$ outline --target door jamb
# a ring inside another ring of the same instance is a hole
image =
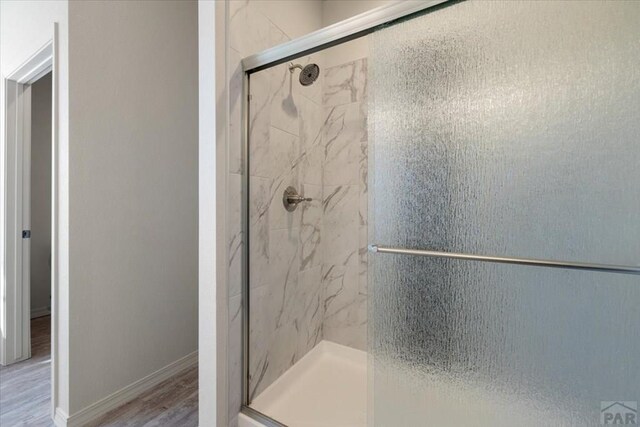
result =
[[[30,166],[30,134],[30,84],[52,71],[52,177],[51,218],[52,224],[51,249],[52,253],[51,284],[52,301],[51,306],[51,413],[54,417],[57,404],[57,329],[58,285],[57,281],[58,261],[57,251],[58,235],[57,217],[58,203],[58,128],[58,91],[56,55],[58,44],[58,29],[55,23],[51,38],[12,72],[1,78],[5,91],[4,104],[4,132],[2,136],[2,197],[1,201],[2,231],[1,245],[3,274],[0,280],[0,364],[8,365],[31,357],[30,329],[29,248],[28,239],[22,239],[22,230],[29,230],[29,200],[23,200],[24,192],[23,183],[29,191],[29,181],[24,182]]]

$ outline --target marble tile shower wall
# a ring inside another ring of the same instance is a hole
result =
[[[306,87],[299,84],[297,71],[291,74],[286,63],[251,76],[249,173],[250,177],[249,219],[250,245],[250,314],[249,391],[251,399],[259,394],[323,339],[362,349],[366,347],[366,171],[367,133],[366,110],[366,59],[325,70],[315,85]],[[282,193],[291,185],[313,201],[302,204],[295,212],[287,212],[282,205]],[[302,61],[322,63],[321,57],[315,55]]]
[[[298,71],[290,72],[287,63],[255,74],[251,76],[249,173],[250,177],[249,221],[250,243],[250,341],[249,364],[250,370],[249,391],[251,399],[256,396],[316,345],[322,338],[323,307],[321,242],[323,213],[322,161],[324,152],[322,144],[322,83],[320,78],[314,85],[305,87],[298,82]],[[287,212],[282,205],[282,195],[290,185],[313,201],[301,204],[294,212]],[[318,54],[298,61],[304,64],[312,62],[322,64]]]
[[[324,304],[323,339],[363,350],[366,349],[367,329],[367,140],[367,59],[365,58],[326,69],[324,73],[323,108],[324,115],[323,142],[325,153],[323,168],[323,231],[322,235]]]
[[[322,148],[309,149],[321,141],[320,130],[322,123],[322,82],[303,90],[283,66],[254,75],[251,128],[255,142],[250,171],[252,182],[252,216],[250,232],[255,234],[257,243],[252,258],[256,263],[252,271],[260,273],[252,276],[253,297],[269,303],[253,313],[252,335],[260,338],[252,354],[253,395],[265,387],[320,338],[321,315],[311,308],[319,304],[320,287],[311,285],[321,281],[320,251],[318,250],[322,211],[321,164]],[[243,235],[241,227],[241,199],[242,177],[244,170],[242,147],[242,94],[243,74],[240,62],[242,58],[287,41],[291,38],[265,16],[261,8],[268,7],[267,2],[233,0],[228,2],[229,53],[228,62],[229,101],[228,202],[227,218],[229,322],[228,349],[228,424],[235,427],[242,400],[241,390],[242,378],[242,326],[241,303]],[[316,200],[288,217],[281,204],[281,192],[290,183]],[[299,333],[293,336],[293,328],[303,324],[308,325],[306,337]],[[285,296],[285,289],[305,293]],[[304,300],[304,307],[293,304],[294,298]],[[312,58],[303,58],[300,62],[309,63]],[[321,57],[312,59],[321,65]]]
[[[251,184],[250,204],[251,266],[251,310],[250,395],[256,396],[321,340],[325,339],[362,349],[366,348],[366,250],[367,206],[366,59],[325,69],[322,52],[296,61],[304,64],[314,62],[321,66],[320,78],[312,86],[304,87],[297,82],[298,71],[291,75],[286,64],[254,74],[251,81],[250,122],[251,147],[249,169]],[[228,351],[229,373],[229,425],[235,426],[241,402],[242,365],[241,360],[241,259],[244,237],[241,230],[241,186],[244,167],[241,142],[242,81],[241,58],[289,40],[288,36],[262,13],[255,1],[230,1],[229,100],[229,159],[227,240],[229,252],[229,332]],[[289,184],[314,201],[300,207],[292,214],[282,209],[281,194]]]
[[[321,340],[323,314],[322,267],[320,240],[322,225],[322,167],[324,156],[322,144],[322,76],[312,86],[304,87],[298,83],[298,70],[291,74],[284,64],[252,75],[249,125],[251,144],[248,169],[250,178],[250,299],[251,310],[250,333],[251,339],[249,392],[252,397],[256,396]],[[229,196],[229,229],[227,238],[229,253],[229,415],[230,425],[235,425],[241,401],[240,385],[242,380],[241,349],[241,260],[243,238],[241,227],[241,186],[243,170],[241,144],[242,79],[241,58],[287,41],[289,37],[260,11],[261,6],[255,2],[232,2],[230,6],[230,61]],[[282,195],[286,187],[291,185],[313,200],[289,214],[282,206]],[[303,65],[313,61],[322,67],[322,53],[296,60]]]

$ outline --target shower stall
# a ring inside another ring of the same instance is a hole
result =
[[[595,426],[615,420],[636,421],[640,390],[640,2],[523,2],[428,1],[396,3],[244,59],[243,236],[242,342],[243,418],[245,425],[305,427],[488,426]]]

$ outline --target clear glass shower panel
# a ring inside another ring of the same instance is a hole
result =
[[[300,82],[300,70],[286,63],[249,75],[250,96],[248,120],[249,138],[247,158],[249,190],[248,198],[249,252],[248,266],[249,272],[248,372],[247,397],[252,406],[271,415],[256,399],[321,340],[323,315],[321,278],[320,235],[322,224],[322,163],[324,151],[321,144],[322,112],[322,75],[317,75],[313,84],[303,86]],[[314,63],[322,65],[320,54],[295,60],[305,66]],[[285,194],[305,196],[288,207],[284,204]],[[296,194],[285,192],[292,188]]]
[[[640,6],[640,2],[468,2],[455,2],[418,17],[385,28],[369,35],[369,123],[370,243],[385,246],[487,255],[630,265],[640,265]],[[601,406],[609,401],[640,401],[640,276],[422,258],[377,253],[370,255],[369,348],[372,359],[370,424],[379,427],[403,426],[600,425]]]

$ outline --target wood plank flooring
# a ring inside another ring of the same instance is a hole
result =
[[[41,317],[31,320],[32,357],[28,360],[7,366],[0,366],[0,423],[1,427],[26,426],[52,426],[54,422],[50,421],[50,398],[51,390],[50,357],[50,316]]]
[[[23,426],[36,427],[49,427],[54,425],[50,417],[50,316],[31,320],[32,336],[32,359],[0,368],[0,426],[5,427]],[[113,410],[91,424],[91,427],[111,426],[116,427],[151,427],[155,426],[180,427],[198,426],[198,368],[193,367],[161,383],[127,404]]]

